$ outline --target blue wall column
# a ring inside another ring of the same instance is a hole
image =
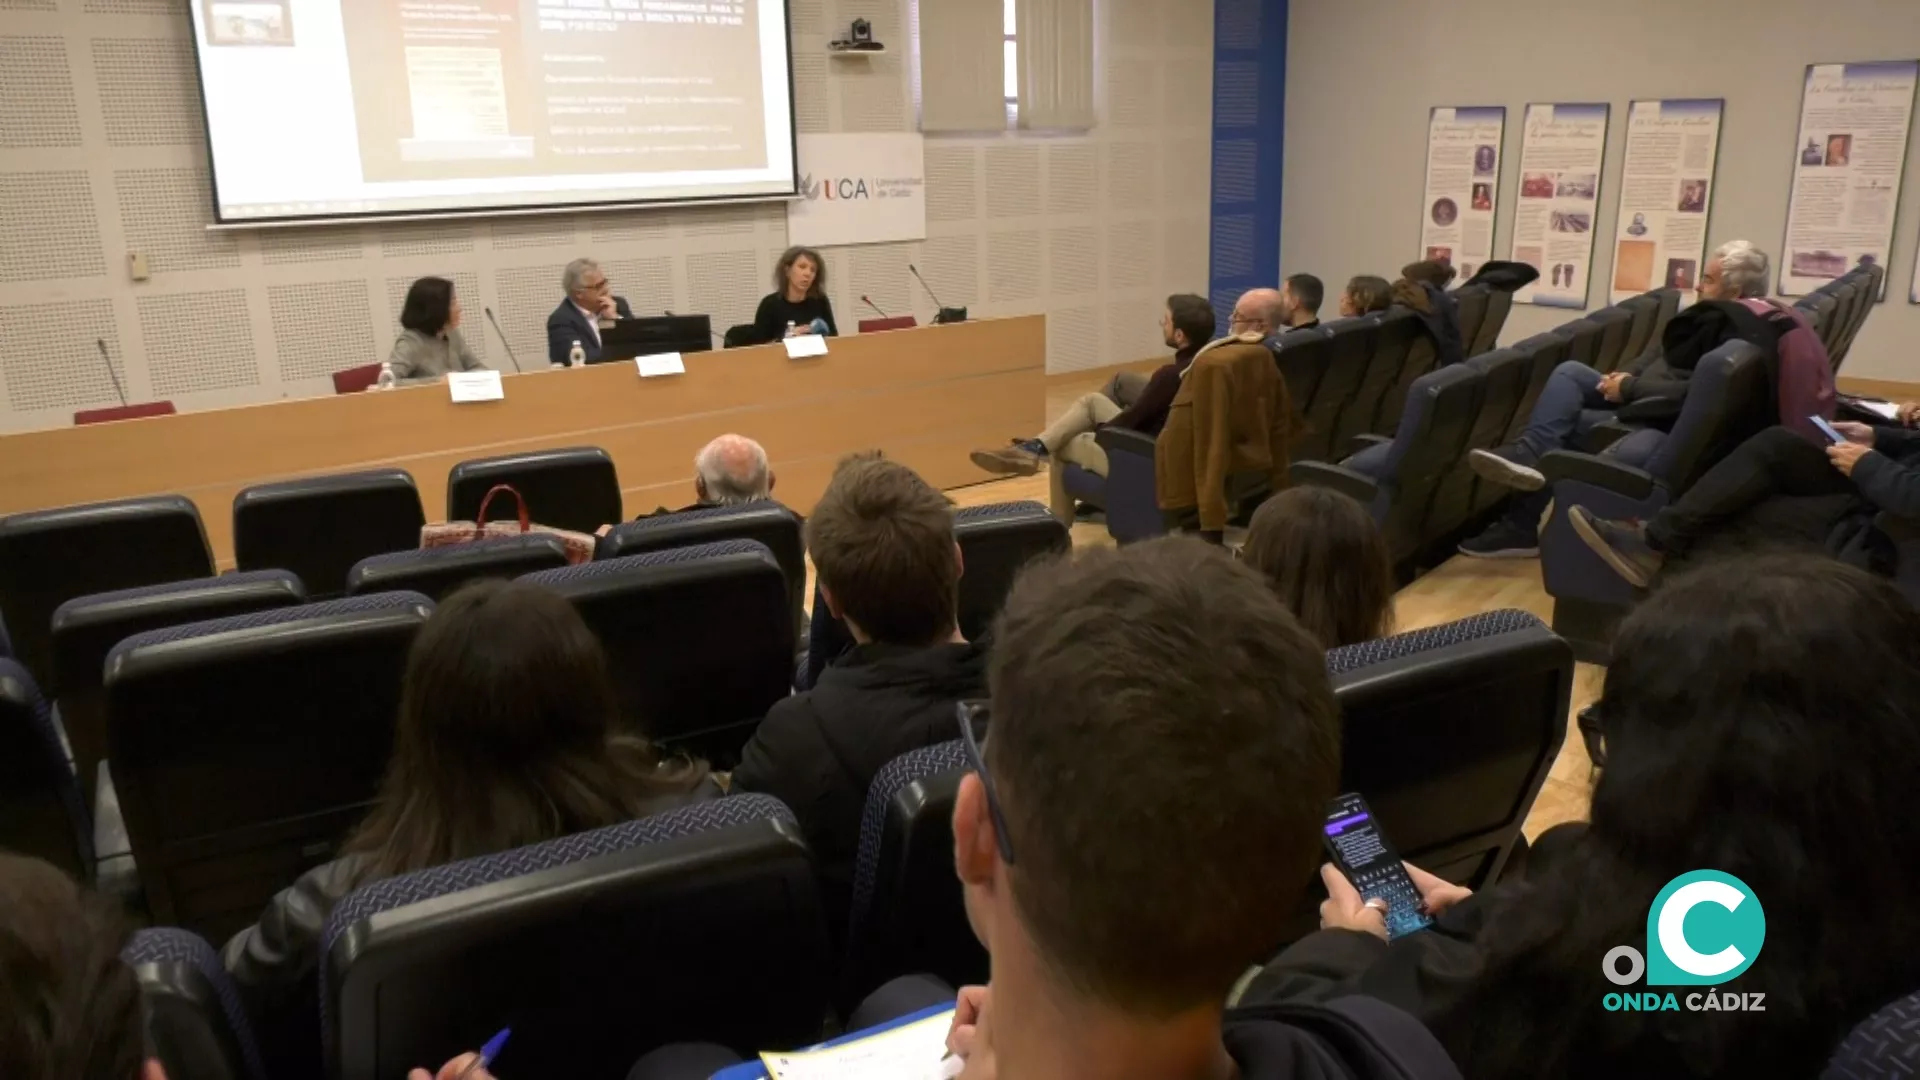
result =
[[[1215,0],[1211,177],[1212,197],[1209,295],[1217,313],[1219,332],[1225,334],[1234,302],[1247,288],[1279,286],[1279,267],[1288,14],[1288,0]]]

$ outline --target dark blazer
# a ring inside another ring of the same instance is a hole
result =
[[[563,299],[547,320],[548,354],[550,364],[567,365],[572,343],[576,339],[581,343],[588,364],[598,362],[602,350],[593,327],[569,297]],[[618,318],[630,319],[635,317],[625,297],[614,296]]]

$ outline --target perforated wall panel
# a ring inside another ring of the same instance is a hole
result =
[[[539,215],[534,216],[497,219],[489,224],[491,246],[496,250],[551,247],[574,247],[578,241],[575,217],[561,215]]]
[[[259,234],[258,243],[263,262],[270,265],[361,260],[364,252],[360,230],[354,227],[327,226],[315,228],[265,230]]]
[[[982,238],[978,234],[931,236],[922,244],[922,253],[917,267],[946,304],[954,306],[973,306],[980,302],[979,273]],[[931,307],[931,300],[919,292],[916,282],[913,295],[920,306]]]
[[[1051,292],[1057,295],[1072,295],[1099,292],[1099,232],[1093,225],[1048,230],[1049,259],[1049,281]]]
[[[770,287],[764,284],[754,251],[691,254],[686,259],[690,298],[698,298],[700,311],[709,314],[713,325],[721,328],[750,321],[760,300]]]
[[[1109,75],[1107,87],[1110,115],[1116,127],[1133,129],[1158,127],[1160,122],[1160,85],[1161,63],[1152,57],[1115,57],[1108,65]]]
[[[474,249],[474,225],[460,221],[382,224],[376,228],[381,238],[381,254],[387,258],[469,253]]]
[[[636,315],[647,316],[670,310],[679,310],[683,304],[676,290],[677,273],[674,258],[661,256],[652,258],[617,260],[602,263],[602,267],[615,294],[626,298]],[[552,302],[546,309],[549,313],[561,300],[560,282],[552,283]]]
[[[140,298],[136,301],[141,335],[154,395],[161,398],[254,385],[260,381],[245,288]]]
[[[671,211],[622,211],[590,216],[592,244],[597,247],[667,240],[671,234]]]
[[[970,145],[957,145],[931,140],[925,144],[924,162],[927,180],[927,214],[929,222],[969,221],[980,217],[979,169],[979,149]]]
[[[131,169],[114,173],[120,215],[129,250],[147,253],[150,272],[157,277],[178,271],[238,267],[241,261],[234,233],[209,231],[211,208],[208,178],[202,169]]]
[[[1098,204],[1098,189],[1097,172],[1098,148],[1091,142],[1057,142],[1048,144],[1046,158],[1046,185],[1047,211],[1050,215],[1073,214],[1094,211]]]
[[[274,286],[267,289],[271,322],[282,382],[326,376],[333,372],[384,360],[387,354],[375,345],[369,290],[364,278],[329,282]]]
[[[181,14],[179,0],[84,0],[83,10],[86,14],[167,17],[177,17]]]
[[[987,200],[987,215],[990,220],[1039,215],[1044,207],[1041,186],[1041,147],[1037,144],[1010,143],[990,146],[985,153]]]
[[[202,144],[204,140],[194,62],[189,41],[142,38],[95,38],[92,43],[93,60],[108,144],[117,147]]]
[[[82,135],[66,53],[65,39],[58,36],[8,36],[0,36],[0,148],[71,147],[81,145]]]
[[[1101,318],[1102,308],[1095,306],[1052,309],[1048,314],[1048,352],[1051,367],[1061,372],[1100,366],[1102,362]]]
[[[497,272],[494,279],[496,308],[502,327],[520,365],[529,370],[536,370],[549,362],[545,326],[547,317],[561,300],[564,263],[550,265],[504,269]],[[476,311],[470,327],[462,333],[470,342],[476,332],[481,332],[484,315]],[[494,366],[511,371],[512,362],[504,355]]]
[[[1109,289],[1152,288],[1161,275],[1160,244],[1160,230],[1155,223],[1142,221],[1120,221],[1108,225],[1106,250],[1107,284]],[[1196,283],[1191,287],[1198,288],[1204,283]]]
[[[911,126],[899,53],[838,61],[849,70],[837,77],[841,110],[840,130],[884,132],[910,130]]]
[[[903,315],[912,312],[912,289],[917,287],[912,283],[907,267],[916,257],[917,244],[885,244],[864,246],[853,249],[850,264],[850,287],[848,294],[853,305],[841,318],[847,330],[860,318],[874,318],[874,313],[858,303],[858,298],[864,294],[889,315]]]
[[[1107,143],[1105,177],[1107,188],[1107,206],[1110,211],[1133,213],[1154,211],[1160,205],[1160,149],[1151,143],[1127,141]]]
[[[53,12],[57,10],[56,0],[0,0],[0,11],[39,12]]]
[[[114,383],[100,357],[96,338],[104,341],[122,387],[128,382],[111,300],[95,299],[78,302],[0,307],[0,377],[4,378],[9,409],[25,412],[50,409],[73,409],[119,402]]]
[[[77,169],[34,173],[0,173],[0,282],[26,282],[99,276],[105,269],[89,174]]]
[[[1041,294],[1041,236],[1037,230],[990,232],[987,239],[988,255],[988,279],[987,300],[994,305],[1017,304],[1037,300]]]

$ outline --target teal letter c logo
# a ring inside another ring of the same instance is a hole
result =
[[[1766,934],[1763,908],[1751,889],[1736,877],[1714,870],[1697,870],[1672,879],[1655,898],[1647,918],[1647,985],[1718,985],[1738,976],[1759,956]]]

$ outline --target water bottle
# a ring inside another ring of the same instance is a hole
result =
[[[581,341],[573,340],[569,354],[569,366],[576,368],[584,366],[586,361],[584,350]]]
[[[379,373],[373,388],[379,390],[393,389],[396,384],[396,377],[390,362],[382,362]]]

